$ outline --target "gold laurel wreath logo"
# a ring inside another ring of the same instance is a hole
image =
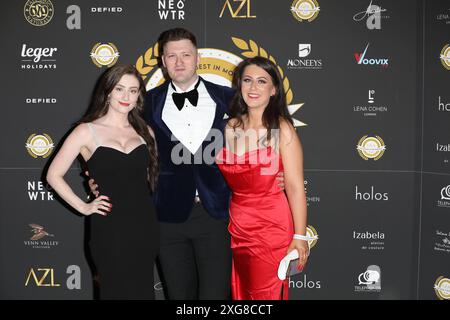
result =
[[[277,63],[274,57],[268,54],[266,50],[261,47],[257,45],[257,43],[250,39],[248,42],[240,38],[232,37],[232,40],[239,49],[244,50],[241,54],[246,57],[251,58],[257,56],[261,56],[268,59],[274,63],[277,67],[283,80],[283,86],[286,96],[286,101],[288,105],[292,102],[293,98],[293,94],[290,88],[290,84],[287,76],[285,76],[283,70]]]
[[[434,286],[434,289],[437,296],[439,300],[449,300],[450,298],[450,289],[449,291],[450,285],[450,279],[442,276],[441,276],[436,279]]]
[[[155,44],[155,45],[151,47],[146,51],[144,55],[142,55],[137,59],[135,67],[142,76],[143,81],[144,80],[148,77],[147,76],[158,64],[159,51],[158,50],[158,43]]]
[[[249,58],[257,56],[261,56],[270,60],[276,65],[278,69],[283,80],[283,86],[286,96],[287,103],[288,105],[292,102],[293,98],[293,93],[291,89],[288,77],[284,75],[284,71],[277,63],[274,57],[268,54],[266,50],[258,45],[257,43],[250,39],[248,43],[244,40],[236,37],[232,37],[232,41],[239,49],[244,50],[241,55]],[[135,67],[141,75],[143,80],[145,80],[150,72],[158,65],[158,59],[159,55],[158,46],[158,42],[155,45],[151,47],[142,55],[137,59]]]
[[[312,237],[318,237],[318,233],[314,227],[310,225],[308,225],[306,231],[306,235]],[[316,245],[318,241],[317,239],[313,240],[308,240],[308,244],[310,249],[311,249]]]
[[[30,135],[28,139],[26,144],[27,152],[34,158],[38,158],[38,156],[43,158],[47,158],[52,152],[53,147],[53,142],[50,136],[49,135],[44,133],[43,135],[39,135],[35,134]],[[37,146],[35,145],[33,140],[35,137],[39,137],[45,142],[45,146]],[[44,149],[44,151],[39,151],[34,149]]]
[[[376,135],[373,137],[369,137],[375,140],[379,146],[378,148],[382,148],[379,150],[373,155],[374,154],[368,154],[365,149],[366,147],[366,143],[364,143],[369,136],[365,135],[358,141],[357,150],[359,154],[364,160],[368,160],[370,158],[376,160],[380,159],[383,155],[385,151],[384,148],[385,148],[385,144],[383,140],[380,136]]]

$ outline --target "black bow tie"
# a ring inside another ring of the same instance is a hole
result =
[[[173,100],[178,109],[181,111],[184,106],[185,101],[186,97],[193,106],[197,106],[199,96],[198,91],[197,89],[200,83],[200,78],[194,88],[190,91],[181,93],[173,92],[172,95]],[[172,82],[171,84],[173,89],[176,90]]]

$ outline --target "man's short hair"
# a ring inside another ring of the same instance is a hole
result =
[[[167,43],[171,41],[185,40],[190,40],[196,49],[197,47],[197,43],[196,38],[193,33],[192,34],[189,30],[182,28],[174,28],[165,31],[161,33],[158,40],[159,44],[159,53],[161,57],[164,53],[164,48]]]

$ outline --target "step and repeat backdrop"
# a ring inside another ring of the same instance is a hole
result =
[[[308,233],[320,237],[312,243],[310,260],[303,273],[292,277],[289,282],[290,298],[296,300],[323,299],[450,299],[450,95],[448,83],[450,76],[450,1],[436,0],[284,0],[276,1],[254,0],[91,0],[17,0],[3,4],[0,21],[2,74],[0,84],[3,91],[0,166],[0,299],[93,299],[92,276],[84,255],[84,219],[59,201],[43,178],[53,155],[71,127],[84,114],[98,76],[115,63],[132,63],[140,71],[148,90],[165,81],[159,65],[157,39],[162,30],[179,26],[190,29],[197,36],[201,61],[197,73],[216,83],[230,85],[234,68],[243,58],[259,55],[273,59],[282,74],[287,101],[304,148],[305,160],[305,187],[308,203]],[[80,196],[86,197],[85,183],[78,163],[74,163],[65,178]],[[156,266],[147,276],[154,277],[157,299],[165,299]]]

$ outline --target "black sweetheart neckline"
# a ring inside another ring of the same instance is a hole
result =
[[[91,156],[86,162],[89,162],[93,157],[96,154],[97,150],[101,148],[108,149],[116,151],[121,154],[125,155],[129,155],[142,146],[146,146],[146,144],[142,143],[141,144],[137,146],[133,149],[127,153],[115,148],[107,146],[98,146],[94,151]]]

